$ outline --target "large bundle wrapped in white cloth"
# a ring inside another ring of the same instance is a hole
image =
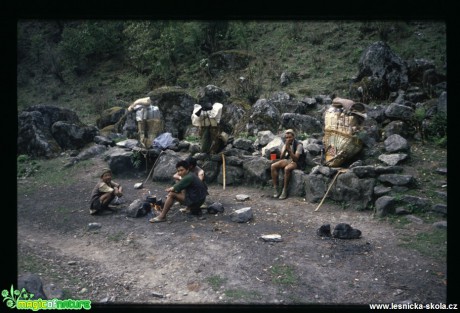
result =
[[[129,113],[130,112],[133,110],[135,110],[135,111],[143,107],[144,106],[149,106],[153,103],[152,102],[150,97],[144,97],[146,98],[142,98],[138,99],[131,104],[128,108]]]
[[[212,105],[212,109],[208,111],[201,111],[198,117],[197,114],[202,108],[202,106],[198,104],[195,104],[191,117],[193,127],[194,126],[200,127],[207,126],[216,126],[220,121],[222,115],[222,111],[223,105],[217,102]]]

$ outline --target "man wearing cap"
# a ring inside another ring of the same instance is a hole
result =
[[[100,211],[108,209],[108,206],[115,197],[116,196],[121,198],[123,194],[121,185],[117,183],[112,181],[112,173],[110,169],[104,168],[100,174],[101,181],[97,183],[93,190],[91,195],[90,214],[93,215]]]
[[[285,143],[281,151],[280,160],[274,162],[271,166],[271,172],[272,180],[274,188],[274,192],[273,197],[278,198],[282,200],[287,198],[287,190],[292,171],[297,168],[302,168],[303,156],[305,155],[303,149],[303,145],[295,139],[295,132],[291,129],[285,130]],[[280,169],[284,169],[284,179],[283,188],[281,194],[279,193],[278,186],[278,173]]]

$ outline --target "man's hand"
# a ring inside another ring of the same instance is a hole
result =
[[[165,191],[169,192],[173,192],[174,191],[173,187],[168,187],[170,188],[165,189]]]

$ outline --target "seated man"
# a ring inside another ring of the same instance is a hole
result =
[[[100,179],[101,177],[101,181],[97,183],[92,192],[91,197],[90,210],[90,214],[95,214],[100,211],[108,209],[108,206],[115,197],[122,197],[122,189],[121,185],[112,181],[112,173],[110,169],[104,168],[101,172]]]
[[[176,200],[190,208],[191,214],[198,215],[201,211],[200,207],[205,201],[207,194],[207,187],[195,174],[191,173],[188,161],[179,161],[176,165],[177,172],[181,179],[173,186],[166,189],[168,193],[165,203],[160,215],[149,220],[151,223],[162,222],[166,221],[166,215]],[[182,190],[186,190],[183,194]]]
[[[295,132],[291,129],[285,130],[285,143],[281,151],[280,159],[271,165],[271,172],[272,180],[274,188],[274,198],[285,199],[287,198],[287,190],[292,171],[297,168],[303,168],[304,156],[303,145],[295,139]],[[280,169],[284,169],[284,181],[281,196],[278,189],[278,172]]]
[[[196,159],[191,156],[186,159],[186,160],[189,164],[189,168],[191,173],[193,173],[204,183],[205,183],[204,178],[205,180],[205,174],[204,170],[197,166],[197,162]],[[181,180],[181,175],[180,177],[178,173],[175,173],[173,177],[174,178],[176,183]],[[190,213],[190,208],[188,207],[186,208],[182,208],[179,210],[183,213]],[[184,190],[181,192],[185,192]]]

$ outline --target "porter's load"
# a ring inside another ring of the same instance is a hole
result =
[[[357,135],[361,128],[362,123],[366,117],[364,105],[348,99],[334,98],[332,105],[325,113],[324,118],[325,128],[323,141],[325,150],[325,166],[338,167],[361,151],[362,147],[362,141]]]
[[[156,138],[159,134],[163,132],[164,125],[163,118],[161,112],[157,106],[153,105],[150,97],[146,97],[135,100],[129,107],[128,111],[136,111],[136,120],[138,123],[139,138],[141,143],[147,148],[149,148],[154,138]]]
[[[212,106],[208,104],[203,105],[195,104],[191,118],[193,126],[202,127],[210,126],[215,127],[219,124],[222,114],[223,104],[215,102]]]
[[[214,154],[221,150],[222,141],[219,137],[220,132],[218,126],[222,115],[222,111],[223,105],[217,102],[213,104],[207,102],[202,105],[198,104],[195,104],[191,117],[192,125],[199,127],[200,131],[201,141],[201,151],[204,153],[209,153]]]

